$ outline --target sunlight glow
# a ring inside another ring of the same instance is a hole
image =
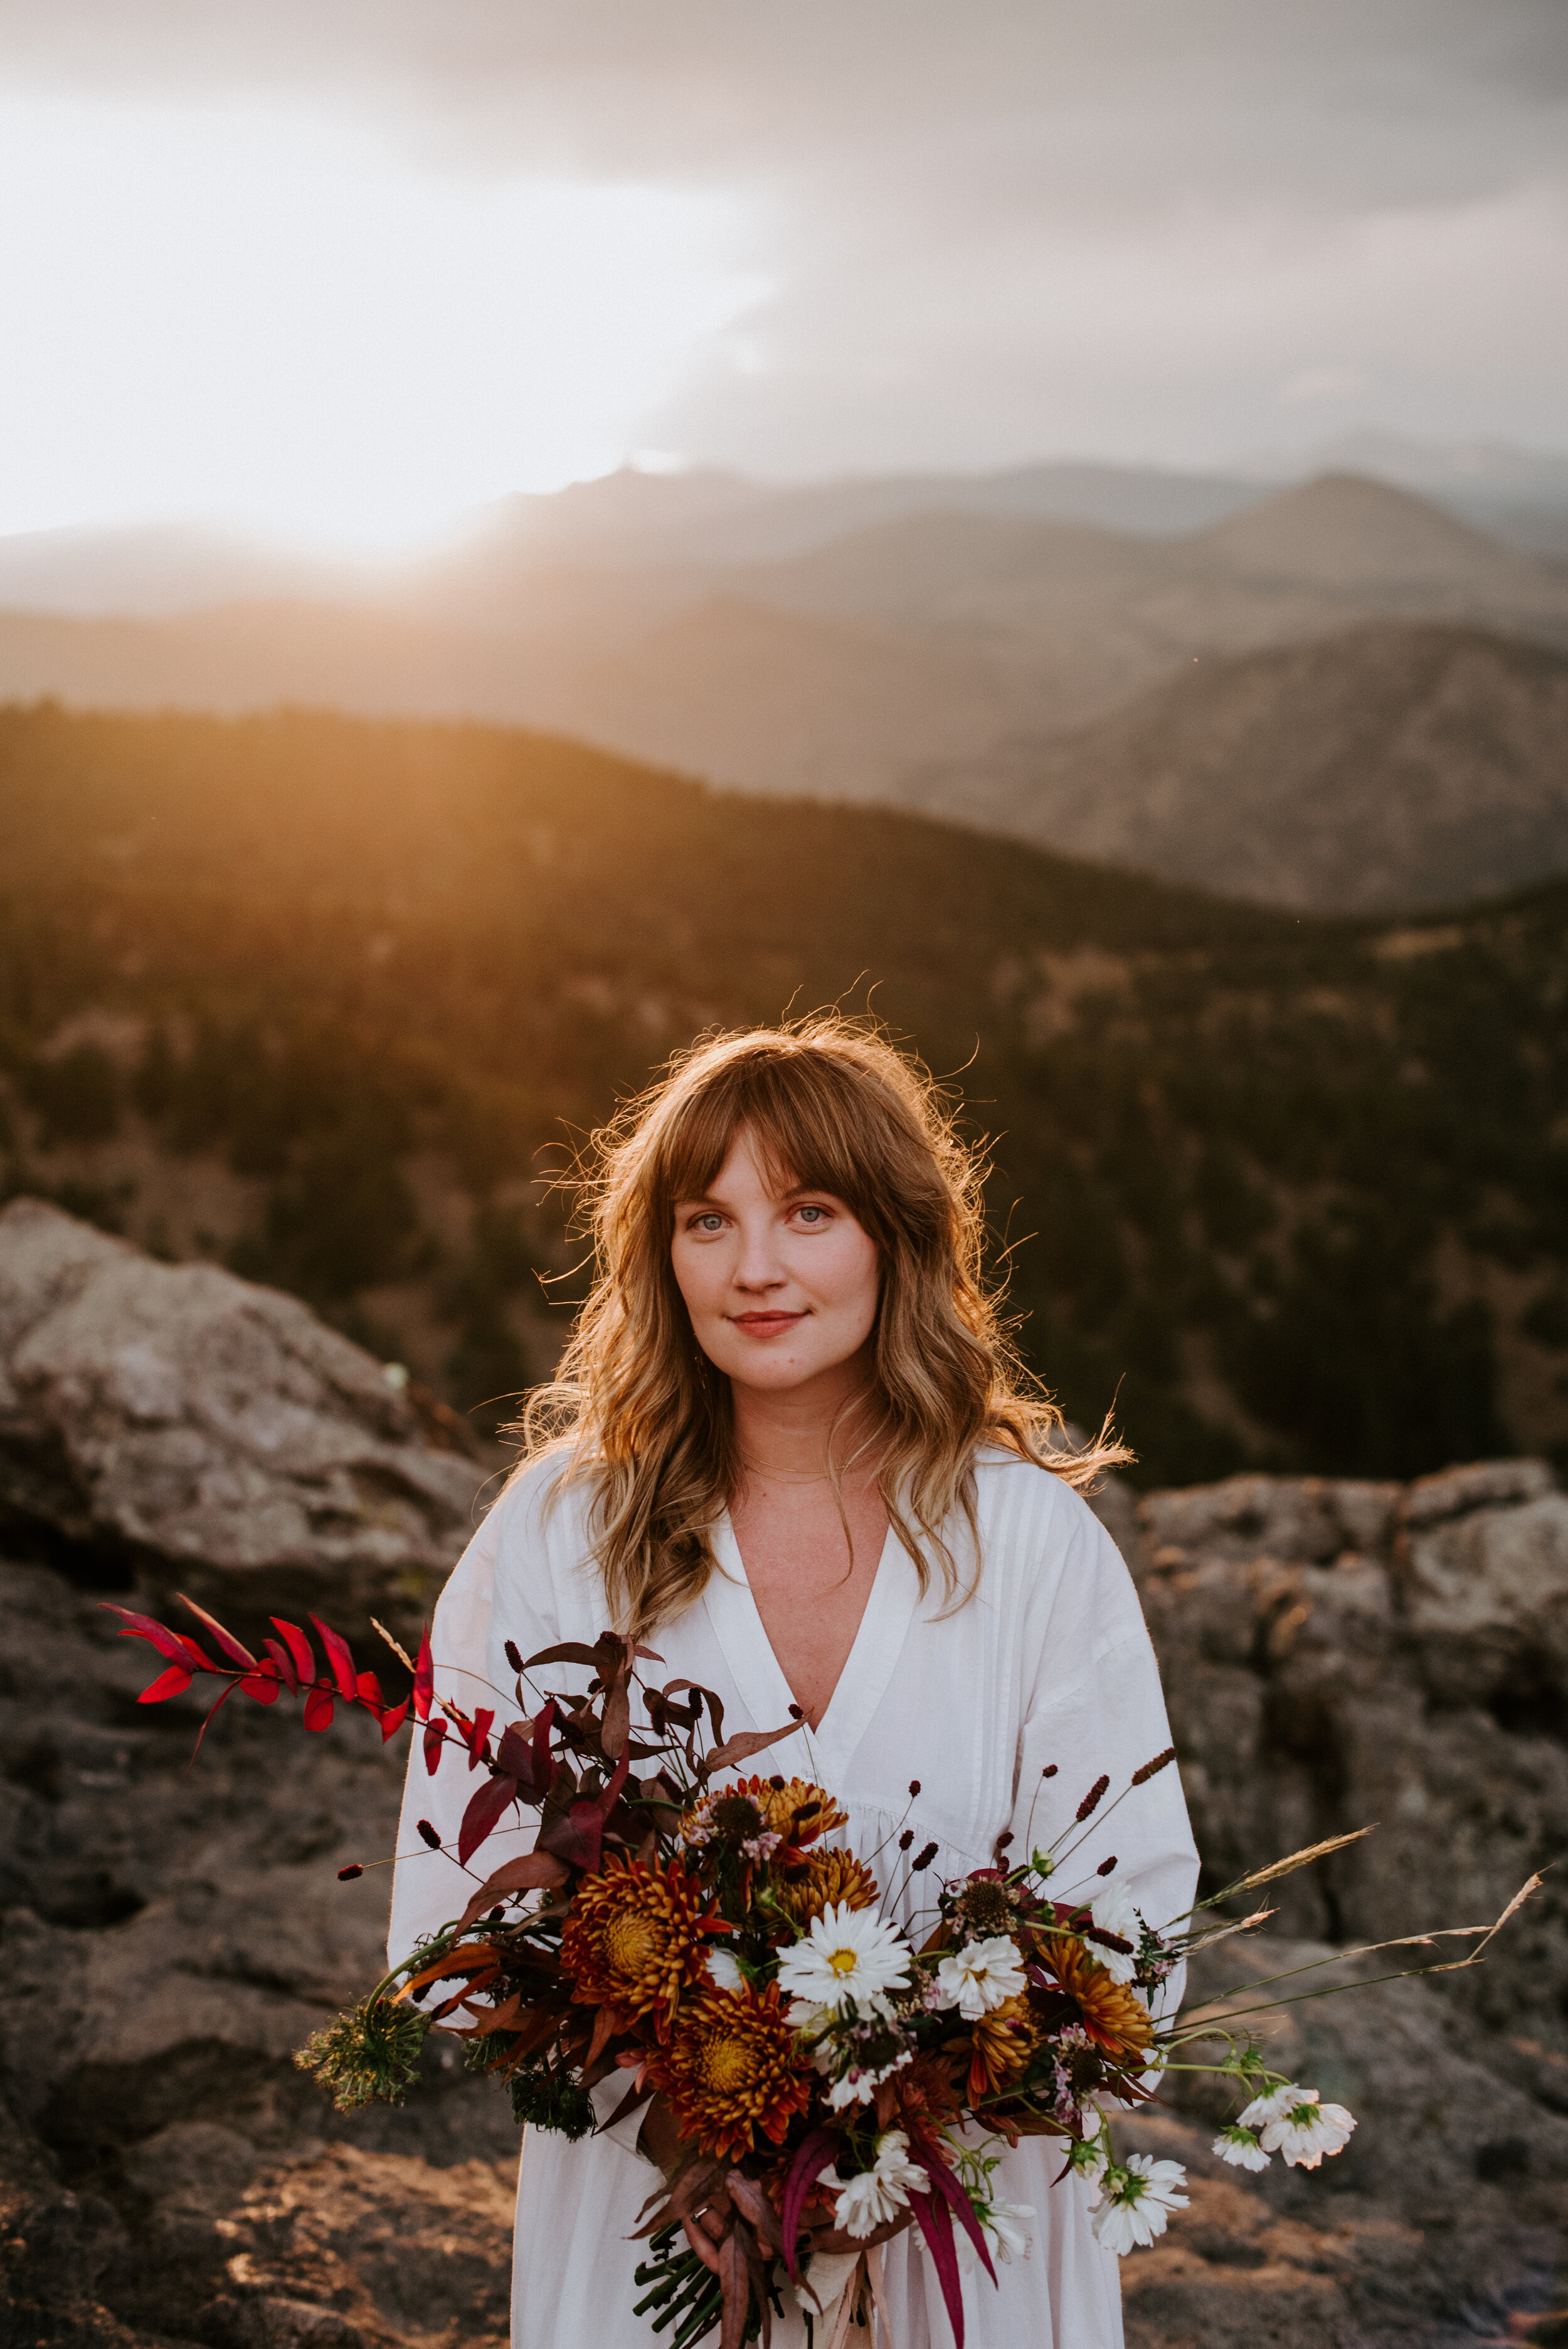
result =
[[[665,188],[418,173],[371,135],[295,116],[0,100],[0,533],[181,514],[235,524],[325,552],[372,552],[418,541],[462,507],[606,471],[645,438],[647,420],[765,289],[738,259],[741,225],[733,202]]]

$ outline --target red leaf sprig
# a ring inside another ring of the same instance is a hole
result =
[[[388,1706],[375,1672],[358,1671],[346,1640],[314,1613],[309,1618],[321,1640],[326,1665],[321,1665],[308,1634],[297,1625],[276,1618],[269,1618],[280,1638],[263,1640],[264,1654],[260,1659],[203,1608],[181,1593],[181,1602],[207,1631],[224,1661],[215,1660],[197,1640],[150,1617],[106,1602],[108,1610],[122,1617],[121,1636],[146,1640],[167,1661],[167,1666],[140,1694],[139,1703],[157,1703],[183,1693],[198,1674],[227,1682],[203,1722],[197,1746],[211,1720],[236,1690],[262,1705],[274,1704],[283,1690],[304,1699],[304,1727],[310,1732],[323,1732],[332,1722],[338,1702],[367,1712],[379,1723],[384,1743],[396,1734],[419,1694],[418,1674],[410,1697]],[[421,1646],[420,1665],[429,1681],[429,1647],[428,1630]]]

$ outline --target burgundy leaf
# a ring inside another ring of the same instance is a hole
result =
[[[406,1699],[397,1707],[383,1713],[380,1725],[384,1743],[389,1741],[402,1726],[409,1710],[409,1701]]]
[[[438,1766],[442,1754],[448,1726],[444,1720],[430,1723],[426,1726],[423,1741],[424,1758],[428,1775],[433,1775]]]
[[[178,1593],[181,1602],[210,1632],[223,1653],[233,1662],[246,1666],[253,1665],[256,1660],[244,1646],[209,1613],[183,1593]]]
[[[472,1899],[459,1923],[459,1929],[466,1928],[507,1893],[537,1889],[560,1887],[569,1879],[568,1865],[552,1854],[538,1849],[507,1863],[485,1882]]]
[[[710,1772],[729,1767],[796,1731],[801,1724],[793,1721],[771,1732],[743,1733],[711,1749],[706,1757],[706,1767]]]
[[[509,1725],[503,1733],[496,1752],[496,1765],[508,1775],[517,1779],[524,1791],[531,1793],[533,1778],[532,1753],[528,1734],[530,1723],[514,1722]]]
[[[314,1681],[315,1674],[315,1658],[307,1636],[296,1626],[272,1617],[273,1627],[282,1636],[286,1645],[301,1684]]]
[[[965,2349],[965,2321],[957,2258],[953,2233],[952,2219],[947,2205],[934,2195],[911,2192],[910,2203],[933,2257],[954,2338],[955,2349]]]
[[[183,1692],[191,1686],[192,1674],[183,1665],[171,1664],[143,1691],[137,1702],[143,1704],[158,1702]]]
[[[929,2132],[917,2128],[913,2133],[913,2142],[927,2170],[933,2188],[941,2193],[965,2230],[993,2282],[996,2281],[994,2266],[983,2230],[975,2215],[972,2203],[947,2165]]]
[[[384,1709],[384,1700],[378,1679],[374,1671],[367,1671],[358,1673],[355,1685],[356,1701],[379,1714]]]
[[[265,1705],[275,1702],[281,1692],[281,1679],[279,1670],[271,1658],[264,1660],[256,1669],[239,1682],[241,1691],[260,1703]]]
[[[630,1702],[628,1692],[624,1682],[617,1682],[607,1696],[603,1708],[601,1739],[602,1749],[608,1758],[618,1759],[625,1751],[630,1733]]]
[[[330,1691],[321,1686],[313,1686],[306,1693],[303,1717],[304,1729],[308,1732],[323,1731],[333,1722],[335,1707],[334,1698]]]
[[[517,1781],[501,1774],[489,1778],[469,1802],[459,1827],[458,1851],[459,1864],[466,1866],[473,1852],[488,1838],[507,1809],[514,1803],[518,1791]]]
[[[797,2150],[785,2185],[780,2217],[786,2262],[792,2282],[799,2282],[796,2246],[801,2213],[810,2189],[823,2169],[833,2164],[843,2142],[839,2134],[824,2127],[810,2131]]]
[[[548,1700],[534,1722],[531,1742],[532,1749],[532,1784],[534,1794],[542,1795],[548,1791],[554,1775],[555,1766],[550,1753],[550,1734],[558,1711],[552,1697]]]
[[[300,1682],[292,1657],[286,1648],[276,1640],[269,1638],[262,1642],[269,1656],[275,1663],[284,1682],[292,1693],[299,1694]]]
[[[547,1850],[580,1868],[595,1870],[601,1863],[603,1829],[616,1805],[629,1772],[629,1757],[623,1755],[606,1786],[598,1795],[573,1802],[565,1813],[540,1835],[538,1847]]]
[[[433,1661],[428,1628],[427,1624],[423,1630],[416,1667],[412,1701],[416,1718],[422,1722],[428,1717],[433,1696]]]
[[[470,1771],[487,1757],[489,1732],[495,1717],[494,1709],[480,1708],[477,1710],[472,1721],[464,1733],[469,1748]]]
[[[598,1651],[583,1643],[568,1641],[548,1648],[526,1658],[524,1671],[531,1671],[535,1666],[552,1661],[572,1661],[598,1669],[602,1660]]]
[[[321,1637],[338,1692],[347,1703],[356,1700],[356,1673],[350,1650],[346,1640],[313,1612],[310,1619]]]

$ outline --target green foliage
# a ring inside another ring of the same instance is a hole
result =
[[[509,2081],[514,2116],[519,2125],[555,2130],[574,2142],[588,2134],[594,2126],[594,2110],[587,2093],[564,2072],[542,2064],[521,2067]]]
[[[430,2025],[428,2018],[408,2002],[396,2002],[379,1988],[311,2038],[294,2058],[298,2068],[313,2074],[332,2094],[336,2110],[351,2112],[373,2101],[400,2105],[418,2078],[419,2056]]]
[[[21,1075],[25,1096],[42,1117],[46,1146],[60,1143],[95,1143],[112,1137],[119,1126],[121,1108],[119,1077],[114,1062],[100,1047],[84,1042],[57,1056],[33,1058]]]

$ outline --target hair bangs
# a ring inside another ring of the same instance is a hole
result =
[[[842,1200],[876,1238],[884,1217],[878,1206],[900,1171],[886,1127],[897,1114],[893,1101],[867,1102],[863,1088],[846,1081],[846,1072],[804,1053],[789,1057],[744,1048],[713,1072],[709,1082],[672,1103],[668,1123],[654,1141],[650,1189],[663,1210],[707,1195],[741,1133],[748,1135],[768,1185],[778,1195],[819,1188]]]

